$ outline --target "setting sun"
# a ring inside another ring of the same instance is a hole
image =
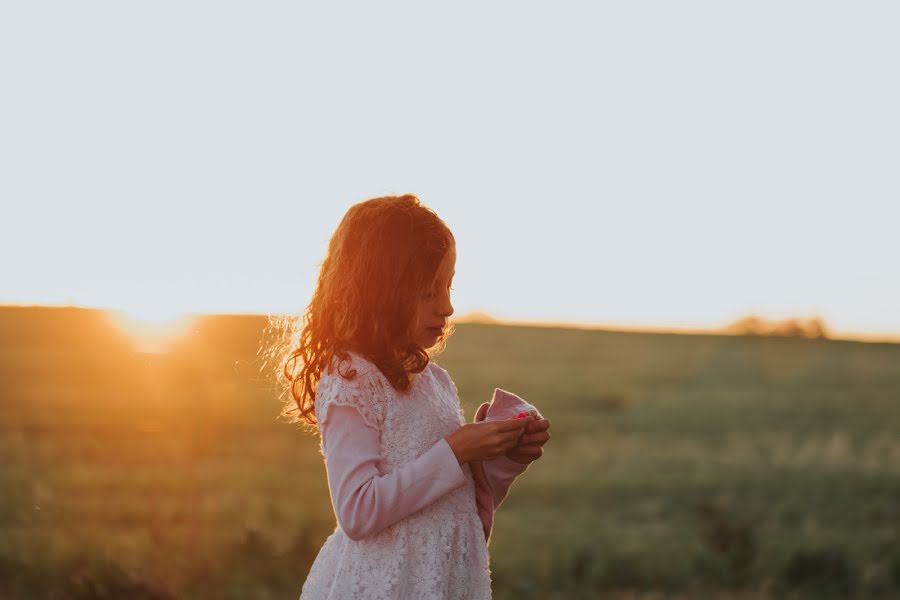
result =
[[[105,311],[112,322],[129,335],[133,341],[137,350],[145,352],[165,352],[169,343],[184,334],[195,320],[196,316],[192,314],[147,310],[139,311],[129,310],[129,311],[109,309]]]

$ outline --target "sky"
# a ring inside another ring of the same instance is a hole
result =
[[[886,2],[562,2],[350,3],[182,2],[25,2],[0,4],[0,257],[0,303],[100,306],[159,320],[186,312],[297,313],[307,306],[329,238],[348,207],[369,197],[413,192],[449,225],[457,240],[454,316],[482,310],[503,319],[659,327],[718,327],[750,313],[769,318],[821,316],[831,331],[900,337],[900,104],[898,4]]]

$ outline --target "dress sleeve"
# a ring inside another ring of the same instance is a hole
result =
[[[516,462],[503,455],[499,457],[482,461],[484,472],[489,484],[494,500],[495,511],[499,507],[507,495],[510,488],[518,476],[524,473],[529,467],[531,463],[523,464]]]
[[[343,531],[352,539],[357,541],[375,534],[432,503],[450,491],[465,484],[467,480],[461,465],[447,440],[443,438],[417,458],[384,474],[379,473],[378,464],[382,462],[380,439],[384,412],[372,407],[379,399],[337,386],[325,391],[329,396],[316,403],[323,409],[318,415],[330,494],[336,517]]]

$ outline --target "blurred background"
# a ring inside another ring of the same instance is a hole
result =
[[[458,329],[437,361],[453,375],[467,419],[499,386],[536,404],[554,425],[545,454],[515,485],[499,511],[490,547],[495,598],[900,597],[900,242],[897,238],[900,140],[897,7],[888,3],[576,3],[334,4],[327,6],[186,2],[133,5],[105,2],[0,5],[0,233],[0,598],[297,598],[314,557],[335,524],[316,435],[277,418],[282,406],[263,351],[272,340],[268,316],[300,314],[311,296],[329,237],[349,206],[372,196],[413,193],[447,222],[458,240],[453,302]]]

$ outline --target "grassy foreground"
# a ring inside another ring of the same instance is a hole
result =
[[[625,598],[900,598],[900,345],[778,337],[653,334],[461,323],[438,362],[454,376],[467,417],[500,386],[535,404],[553,423],[545,453],[515,485],[497,515],[490,549],[495,599]],[[316,436],[277,419],[281,406],[256,354],[267,322],[260,316],[204,317],[165,354],[143,354],[97,310],[3,307],[0,311],[0,598],[182,598],[257,599],[297,598],[311,562],[335,524]]]

